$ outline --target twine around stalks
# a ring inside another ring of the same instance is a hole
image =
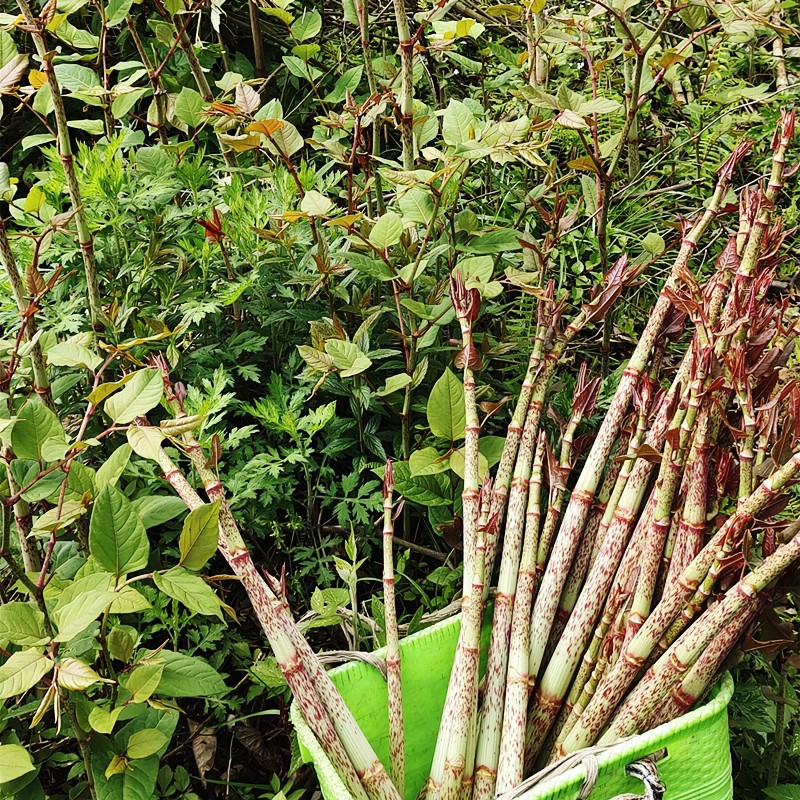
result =
[[[497,796],[496,800],[517,800],[531,789],[541,785],[550,780],[562,775],[578,765],[584,768],[584,779],[578,794],[578,800],[586,800],[595,788],[599,775],[598,756],[629,741],[635,737],[628,737],[618,741],[611,745],[595,746],[573,753],[546,767],[525,780],[510,791]],[[666,756],[666,750],[661,750],[647,757],[628,764],[625,769],[627,774],[642,781],[644,788],[643,794],[627,793],[615,796],[612,800],[662,800],[666,790],[659,777],[656,762]]]

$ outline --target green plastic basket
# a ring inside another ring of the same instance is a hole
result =
[[[669,800],[732,800],[732,784],[727,709],[733,690],[732,679],[726,674],[707,703],[680,718],[596,755],[597,777],[589,798],[593,800],[609,800],[624,792],[640,792],[643,784],[625,774],[626,765],[659,751],[658,770]],[[428,775],[460,627],[458,615],[409,637],[401,643],[406,753],[406,800],[415,800]],[[361,662],[353,662],[331,671],[331,677],[383,763],[388,764],[387,684],[376,668]],[[325,800],[350,800],[351,796],[335,772],[312,732],[303,719],[297,704],[292,704],[291,717],[297,731],[302,756],[306,762],[313,762]],[[585,766],[579,765],[527,791],[520,800],[577,800],[585,781]],[[483,630],[482,652],[485,656],[489,637],[488,627]]]

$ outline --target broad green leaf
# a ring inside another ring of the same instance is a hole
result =
[[[450,459],[450,466],[453,471],[459,478],[464,479],[465,466],[464,447],[452,452]],[[488,475],[489,467],[487,459],[480,451],[478,454],[478,476],[480,482]]]
[[[132,504],[146,529],[160,525],[177,517],[186,511],[186,506],[180,498],[173,496],[165,495],[163,496],[148,496],[135,499]]]
[[[151,608],[151,605],[145,596],[131,586],[125,586],[116,593],[115,598],[109,607],[110,613],[121,614],[133,613]]]
[[[369,368],[372,363],[371,359],[364,354],[359,347],[351,342],[335,339],[329,339],[324,343],[327,354],[331,356],[334,365],[339,371],[341,377],[349,377],[357,375]]]
[[[413,381],[412,377],[406,373],[401,373],[387,378],[384,386],[376,392],[378,396],[385,396],[402,389]]]
[[[452,98],[443,113],[442,134],[445,143],[452,146],[460,145],[475,138],[474,124],[475,120],[473,113],[465,104]]]
[[[460,270],[465,282],[466,288],[478,288],[486,284],[491,280],[494,264],[494,260],[489,256],[477,256],[465,258],[458,262],[456,269]]]
[[[432,433],[438,437],[453,441],[464,438],[465,426],[464,390],[461,382],[448,367],[431,390],[426,409],[428,423]]]
[[[135,373],[119,392],[112,395],[105,403],[104,409],[113,422],[119,424],[129,423],[138,416],[142,416],[158,405],[163,393],[163,384],[161,373],[158,369],[144,369]]]
[[[18,55],[18,50],[11,35],[6,30],[0,30],[0,67],[6,66],[5,65]]]
[[[146,567],[149,555],[149,544],[145,529],[127,497],[113,485],[106,485],[99,493],[92,510],[89,533],[89,550],[99,566],[113,573],[117,577]]]
[[[444,474],[426,475],[415,477],[411,476],[408,462],[396,462],[394,466],[395,486],[396,491],[411,501],[428,507],[449,506],[453,503],[452,490],[449,477]]]
[[[59,685],[70,691],[83,691],[96,683],[105,681],[92,667],[75,658],[65,658],[58,665],[57,678]]]
[[[126,435],[129,445],[136,454],[143,458],[154,461],[157,461],[160,455],[161,445],[166,435],[158,428],[150,426],[131,426],[126,430]]]
[[[31,755],[21,746],[16,744],[4,744],[0,746],[0,784],[4,784],[15,780],[33,771],[35,768]]]
[[[0,605],[0,640],[4,640],[23,647],[29,647],[43,644],[48,641],[44,628],[44,615],[38,608],[31,603],[14,601]]]
[[[433,218],[434,208],[430,193],[424,189],[419,187],[415,187],[403,193],[398,199],[397,204],[404,219],[418,223],[428,225]]]
[[[103,363],[103,357],[77,342],[66,341],[55,345],[49,348],[46,355],[48,362],[54,366],[84,367],[93,371]]]
[[[181,556],[180,564],[192,570],[200,570],[216,552],[219,535],[219,519],[220,505],[218,501],[210,504],[205,504],[191,511],[185,519],[179,542]]]
[[[273,155],[282,155],[289,157],[296,153],[304,147],[304,140],[295,126],[291,123],[284,120],[279,128],[271,133],[270,137],[266,139],[265,146]]]
[[[594,114],[607,114],[622,110],[623,106],[618,101],[607,98],[598,97],[597,99],[591,100],[581,103],[579,110],[580,114],[585,117]]]
[[[100,87],[100,80],[96,72],[88,67],[73,63],[57,63],[54,67],[55,74],[62,89],[66,89],[72,92],[82,92]]]
[[[481,435],[479,442],[479,451],[487,460],[489,467],[492,467],[500,461],[506,441],[505,437],[499,436],[485,436]]]
[[[168,741],[167,736],[160,730],[156,728],[150,728],[135,732],[129,739],[126,749],[127,756],[132,759],[142,759],[154,754]]]
[[[412,453],[409,460],[409,465],[411,477],[437,474],[448,470],[450,466],[448,454],[442,455],[434,447],[428,447]]]
[[[370,233],[369,238],[370,243],[379,250],[385,251],[390,247],[400,242],[403,231],[403,224],[402,219],[396,212],[388,211],[377,220]]]
[[[86,119],[84,120],[71,120],[68,122],[68,126],[75,129],[82,130],[96,136],[104,135],[104,124],[103,120],[97,119]]]
[[[137,666],[130,672],[125,687],[133,696],[133,701],[138,703],[146,700],[154,693],[160,682],[165,666],[161,663],[149,663]]]
[[[122,711],[124,710],[124,706],[120,706],[111,710],[101,707],[95,707],[90,710],[88,717],[88,722],[91,728],[97,732],[103,734],[110,734],[113,730],[115,724]]]
[[[11,433],[11,444],[17,458],[39,461],[54,461],[63,457],[67,448],[66,437],[58,417],[38,399],[29,399],[19,412]]]
[[[106,25],[109,27],[114,27],[124,21],[133,3],[133,0],[110,0],[105,9],[106,15]]]
[[[95,476],[95,483],[97,488],[101,490],[106,485],[116,485],[130,459],[132,449],[129,444],[125,443],[117,448],[97,470]]]
[[[322,18],[318,11],[305,11],[302,16],[296,19],[291,25],[291,34],[296,40],[301,42],[312,38],[319,34],[322,28]]]
[[[219,599],[210,586],[199,576],[182,567],[176,567],[164,573],[154,573],[153,577],[155,585],[164,593],[181,603],[187,608],[194,613],[222,618],[222,614]]]
[[[117,660],[127,664],[132,656],[136,644],[137,634],[135,629],[125,625],[118,625],[109,632],[106,638],[108,650],[111,656]]]
[[[205,104],[201,95],[196,90],[183,86],[175,102],[173,112],[175,117],[181,122],[190,127],[197,127],[203,119],[201,113]]]
[[[315,190],[310,190],[304,195],[300,206],[301,210],[310,216],[315,217],[327,215],[333,207],[333,203],[326,196]]]
[[[219,673],[204,660],[200,657],[187,655],[168,650],[163,650],[152,654],[152,658],[163,665],[163,672],[156,693],[163,696],[174,697],[204,697],[208,695],[217,695],[226,693],[228,689]]]
[[[324,99],[329,103],[338,103],[344,100],[347,92],[355,93],[362,79],[363,69],[362,65],[357,65],[349,69],[338,78],[334,87]]]
[[[104,572],[98,572],[83,577],[74,581],[62,592],[52,616],[53,621],[58,629],[57,641],[64,642],[70,641],[85,630],[113,601],[117,595],[113,590],[114,576]]]
[[[464,249],[468,252],[478,254],[486,254],[501,253],[520,250],[522,246],[519,240],[519,233],[513,229],[498,229],[500,230],[490,231],[476,237],[472,237]]]
[[[31,648],[13,653],[0,668],[0,699],[4,699],[17,696],[22,694],[37,684],[42,677],[53,669],[53,661],[45,657],[43,653],[37,648]]]

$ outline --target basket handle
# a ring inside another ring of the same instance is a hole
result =
[[[642,781],[644,788],[643,794],[626,793],[616,796],[611,800],[663,800],[666,788],[660,779],[656,762],[648,757],[631,763],[625,769],[627,774]]]

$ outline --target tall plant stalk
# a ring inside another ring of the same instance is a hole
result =
[[[383,506],[384,510],[383,533],[383,566],[384,612],[386,640],[387,688],[388,702],[390,754],[390,773],[394,784],[401,798],[405,798],[405,743],[400,651],[395,602],[395,580],[393,550],[394,523],[393,516],[393,502],[394,480],[392,462],[387,460],[383,484]]]
[[[97,329],[101,329],[105,318],[102,307],[93,238],[88,223],[75,168],[66,113],[59,83],[52,64],[53,53],[48,46],[45,36],[45,23],[34,16],[28,0],[16,0],[27,25],[49,86],[57,128],[57,149],[64,172],[74,217],[78,240],[82,256],[87,287],[87,294],[89,313],[92,326]]]

